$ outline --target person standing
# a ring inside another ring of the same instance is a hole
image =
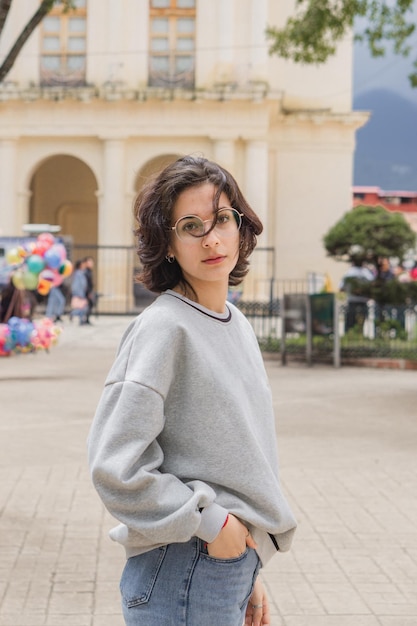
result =
[[[94,259],[90,256],[84,257],[84,270],[87,281],[87,291],[86,293],[88,305],[86,317],[85,322],[87,324],[91,324],[90,320],[90,316],[95,305],[96,301],[96,296],[94,288],[94,279],[93,275],[94,265]]]
[[[171,164],[143,188],[135,204],[137,246],[142,268],[141,281],[159,297],[127,327],[104,387],[88,436],[88,457],[93,483],[106,507],[120,523],[110,531],[110,537],[124,546],[127,560],[120,582],[124,620],[127,626],[210,626],[217,622],[224,626],[257,626],[271,624],[268,599],[258,572],[278,551],[288,551],[297,524],[280,487],[271,392],[258,343],[250,323],[232,303],[226,302],[229,286],[239,285],[248,271],[249,258],[263,227],[230,173],[208,159],[186,156]]]
[[[85,274],[85,259],[76,261],[71,284],[71,304],[70,319],[78,315],[80,326],[86,323],[88,307],[87,292],[88,287],[87,278]]]
[[[352,328],[356,327],[362,330],[364,323],[368,316],[368,301],[371,297],[366,294],[367,288],[372,281],[376,278],[369,268],[365,267],[361,260],[353,259],[352,264],[343,277],[339,287],[339,289],[347,294],[347,307],[345,317],[345,332],[347,332]]]
[[[48,318],[55,322],[62,321],[62,316],[65,310],[66,298],[63,292],[61,284],[51,288],[50,293],[49,291],[47,302],[45,314],[47,318]]]

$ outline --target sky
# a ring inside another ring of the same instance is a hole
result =
[[[410,43],[413,48],[408,58],[394,55],[388,44],[386,53],[384,57],[372,58],[369,52],[366,44],[356,42],[354,50],[354,91],[355,95],[367,90],[385,88],[390,89],[396,92],[397,94],[407,98],[417,104],[417,88],[411,88],[408,78],[408,75],[412,69],[412,63],[417,57],[417,32],[411,36]],[[417,1],[414,13],[417,22]]]

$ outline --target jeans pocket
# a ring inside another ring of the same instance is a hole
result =
[[[120,582],[120,590],[123,602],[129,608],[131,608],[149,602],[161,566],[165,557],[167,546],[161,547],[128,559],[123,571]]]
[[[249,548],[246,548],[244,552],[237,556],[228,558],[223,558],[212,556],[208,553],[207,548],[203,553],[203,557],[212,562],[221,564],[222,563],[226,564],[231,562],[231,564],[240,562],[245,560],[249,553]]]

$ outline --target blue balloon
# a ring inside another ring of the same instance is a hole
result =
[[[11,330],[13,330],[16,328],[17,328],[21,321],[21,318],[17,317],[18,316],[13,316],[8,320],[8,324]]]
[[[31,337],[34,327],[32,323],[27,320],[22,320],[16,329],[15,334],[15,340],[17,344],[23,347],[31,343]]]
[[[55,250],[51,248],[51,249],[47,250],[44,255],[44,259],[47,266],[52,269],[57,269],[60,267],[61,263],[61,255]]]

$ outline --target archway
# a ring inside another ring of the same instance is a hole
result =
[[[149,178],[161,171],[167,166],[178,159],[180,155],[170,154],[162,155],[151,159],[144,164],[137,174],[134,185],[135,191],[136,196]],[[134,280],[134,301],[137,308],[141,309],[152,301],[155,297],[155,295],[147,290],[144,285]],[[134,269],[134,277],[139,272],[140,268],[136,265]],[[133,228],[136,229],[137,225],[137,221],[133,215]],[[136,264],[138,260],[135,258]]]
[[[97,182],[91,169],[80,159],[67,155],[55,155],[42,162],[34,174],[30,183],[31,197],[29,212],[29,219],[31,223],[50,224],[58,225],[62,228],[59,234],[71,238],[75,245],[87,245],[96,246],[98,238],[98,207],[96,194],[97,190]]]
[[[177,154],[165,154],[153,158],[146,162],[141,168],[137,174],[135,182],[135,192],[138,193],[143,185],[150,176],[152,176],[161,171],[171,163],[177,160],[181,156]]]

